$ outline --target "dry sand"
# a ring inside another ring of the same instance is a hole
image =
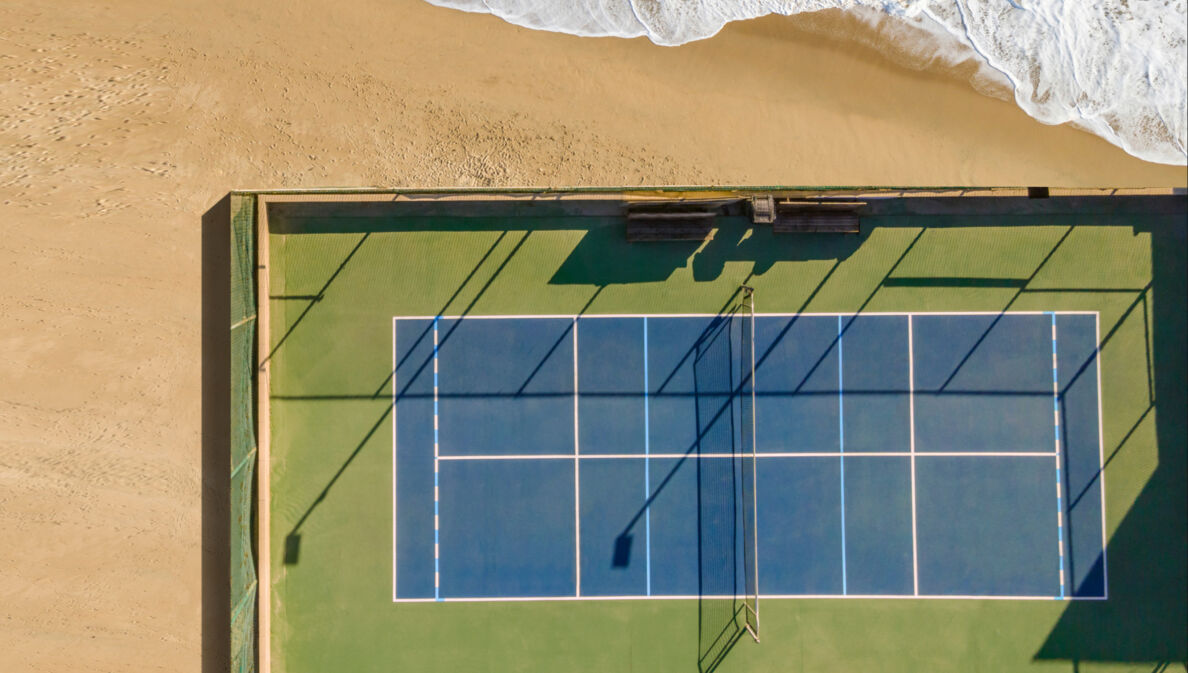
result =
[[[362,185],[810,184],[1148,186],[1185,185],[1186,169],[1144,163],[1079,130],[1041,126],[1009,103],[976,94],[960,72],[920,73],[902,67],[855,41],[821,36],[837,18],[814,19],[811,31],[784,17],[733,26],[709,41],[669,50],[641,40],[597,40],[525,31],[491,17],[441,10],[414,0],[358,0],[332,13],[332,3],[303,0],[127,0],[107,6],[76,0],[9,0],[0,6],[0,654],[0,669],[18,671],[220,670],[210,641],[202,667],[201,216],[232,188]],[[853,37],[870,38],[852,21],[839,22]]]

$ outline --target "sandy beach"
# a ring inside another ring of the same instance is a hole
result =
[[[44,3],[14,0],[0,7],[0,408],[0,647],[7,671],[219,671],[218,652],[203,652],[202,564],[220,561],[216,550],[202,548],[202,491],[201,438],[201,218],[230,189],[275,187],[713,184],[762,185],[1040,185],[1074,187],[1184,187],[1188,169],[1144,162],[1081,130],[1041,125],[1009,102],[975,92],[965,70],[916,71],[866,45],[878,37],[845,16],[773,17],[731,26],[710,40],[670,49],[643,40],[595,39],[529,31],[488,16],[444,10],[415,0],[360,0],[339,8],[303,0],[252,3],[132,0],[107,7],[72,0]]]

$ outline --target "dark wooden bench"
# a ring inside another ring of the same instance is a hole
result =
[[[858,211],[865,204],[861,202],[782,202],[775,205],[775,219],[772,224],[773,232],[778,234],[789,233],[860,233],[860,223]]]
[[[682,212],[660,211],[629,211],[627,218],[626,238],[630,242],[667,241],[678,240],[704,240],[710,233],[715,223],[716,213],[703,211]]]

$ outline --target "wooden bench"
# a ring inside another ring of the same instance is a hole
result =
[[[712,230],[716,219],[716,213],[703,211],[680,212],[662,211],[637,211],[627,213],[627,222],[626,237],[629,242],[639,242],[685,240],[704,240]]]
[[[773,232],[778,234],[791,233],[860,233],[860,223],[858,211],[866,203],[858,202],[782,202],[775,205],[776,215],[772,224]]]

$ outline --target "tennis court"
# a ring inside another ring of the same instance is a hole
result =
[[[628,241],[631,203],[705,202],[705,191],[595,191],[571,194],[250,194],[232,200],[234,226],[257,234],[240,255],[233,285],[259,294],[233,294],[237,404],[233,461],[233,647],[262,671],[677,671],[1130,671],[1175,670],[1184,658],[1188,567],[1185,405],[1184,197],[970,195],[779,191],[780,198],[864,200],[859,234],[781,233],[754,220],[736,192],[713,193],[712,225],[702,240]]]
[[[1101,486],[1091,478],[1100,468],[1096,351],[1097,315],[1080,313],[948,314],[754,315],[756,503],[745,502],[743,436],[752,432],[740,396],[750,389],[752,344],[742,339],[745,315],[561,316],[398,318],[393,321],[396,392],[393,430],[394,600],[614,598],[689,598],[743,595],[747,539],[738,512],[754,506],[758,523],[758,586],[762,597],[828,596],[1105,598]],[[1079,498],[1064,522],[1064,490]]]

